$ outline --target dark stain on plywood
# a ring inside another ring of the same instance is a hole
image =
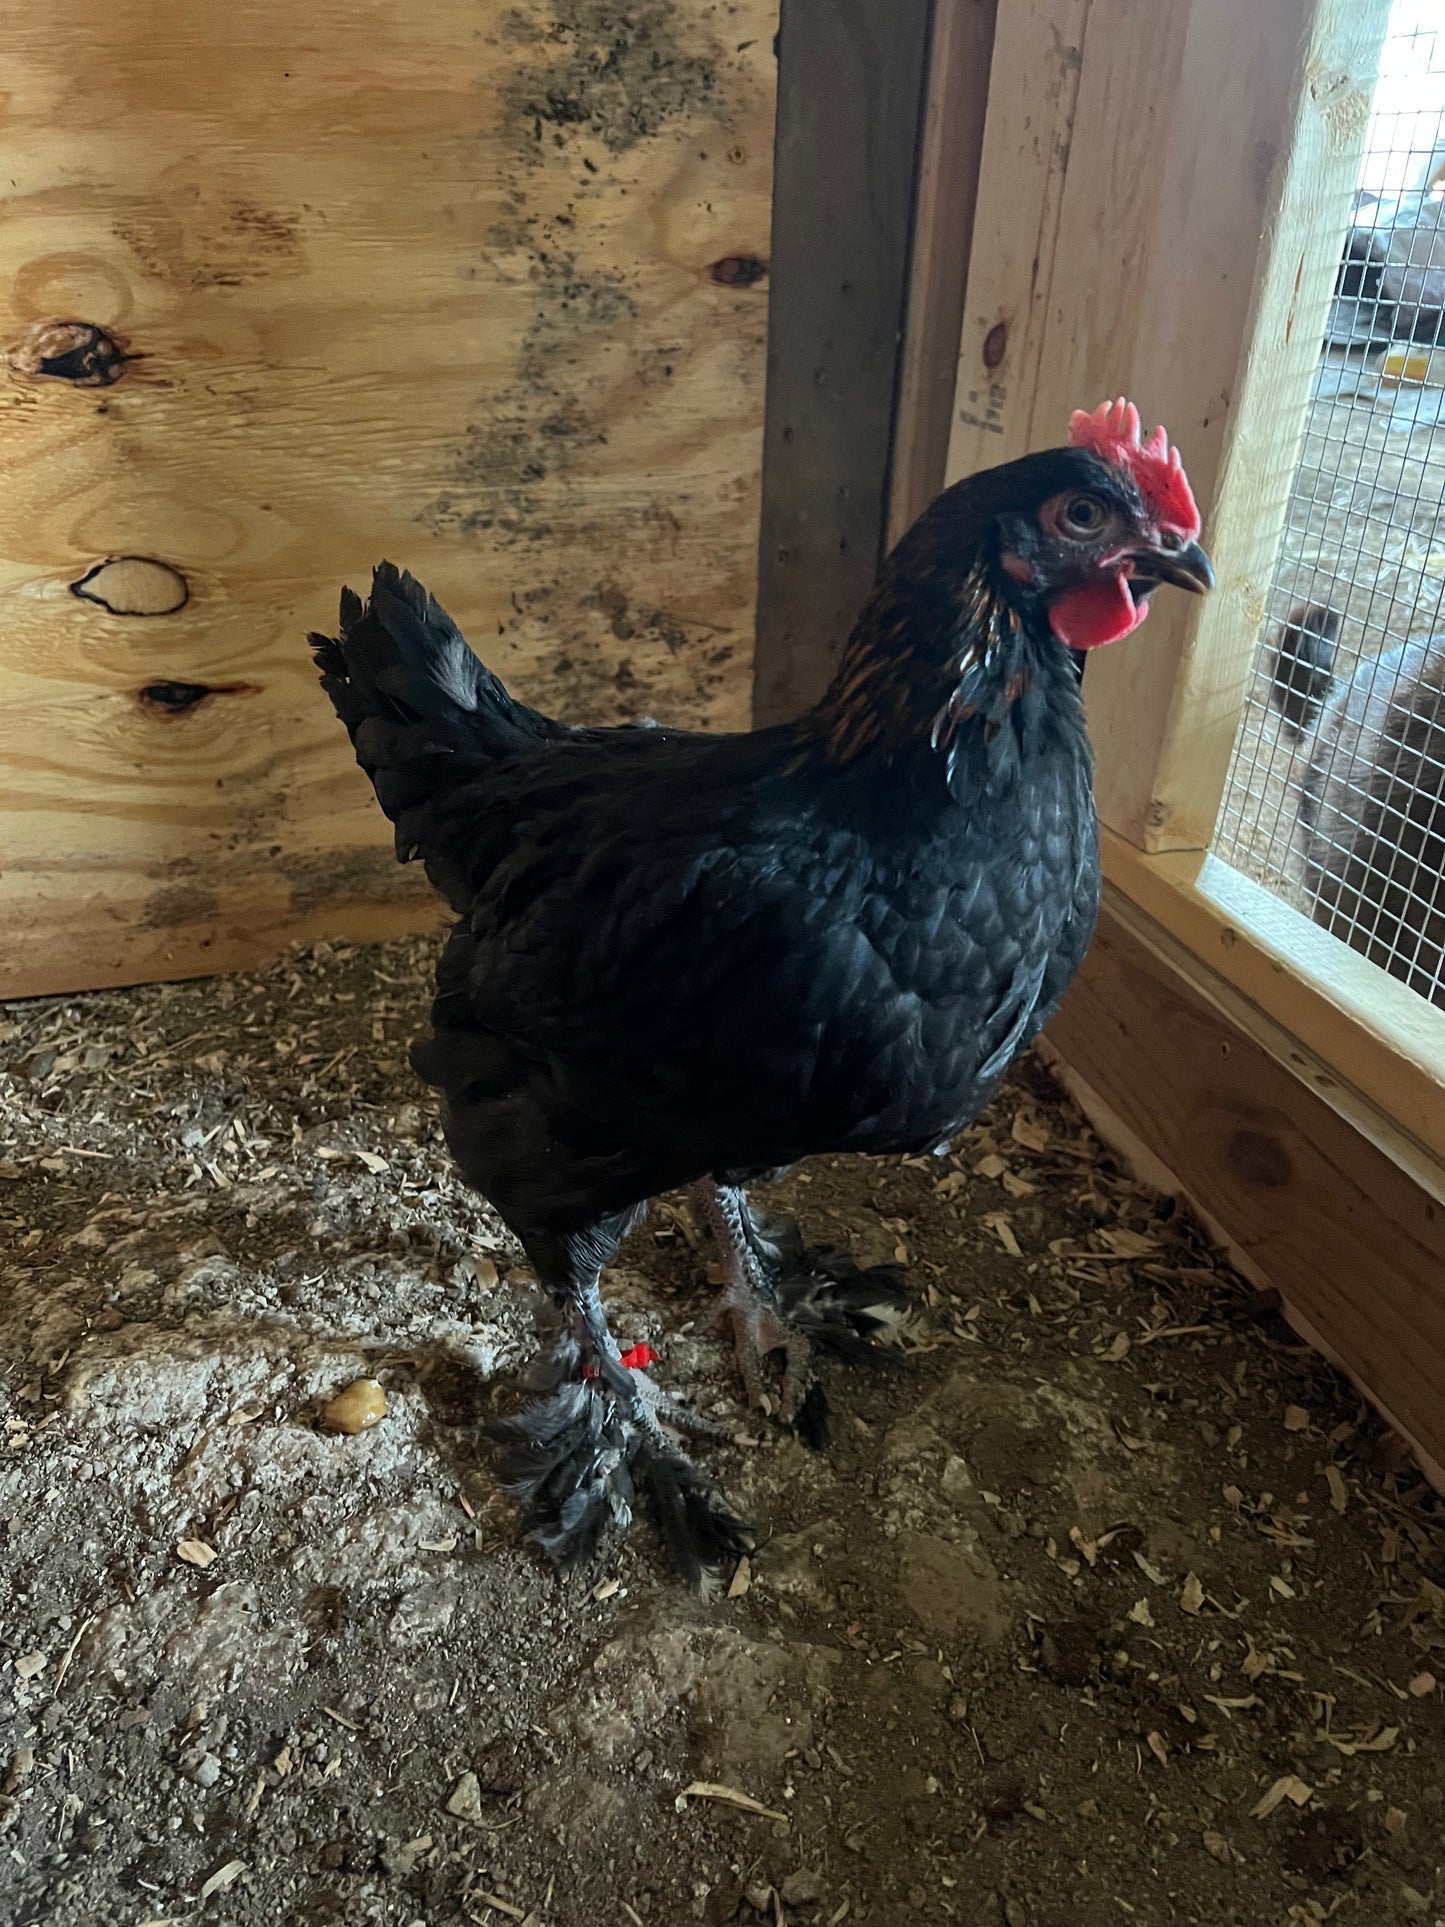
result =
[[[655,134],[669,121],[708,105],[716,88],[716,64],[711,58],[682,50],[674,35],[674,8],[664,0],[650,0],[625,8],[579,0],[563,0],[549,8],[546,25],[517,9],[505,18],[503,34],[547,54],[519,70],[507,91],[508,107],[527,131],[535,162],[546,145],[565,146],[570,132],[583,130],[618,155]]]
[[[140,911],[140,921],[143,927],[157,930],[214,923],[221,911],[220,897],[216,889],[200,882],[188,881],[171,884],[156,891],[145,900]]]
[[[115,222],[115,232],[150,275],[195,291],[244,287],[258,281],[300,273],[306,264],[302,233],[305,210],[267,206],[242,193],[219,191],[214,185],[197,183],[185,193],[138,204]]]
[[[660,3],[627,8],[574,4],[506,14],[493,40],[503,61],[525,52],[500,92],[508,114],[504,213],[491,221],[471,279],[529,285],[535,300],[507,381],[481,396],[447,455],[448,472],[416,518],[428,532],[482,537],[493,550],[517,551],[523,572],[549,558],[548,574],[513,596],[518,619],[497,629],[527,636],[528,696],[580,721],[629,720],[653,707],[678,721],[732,677],[745,636],[730,637],[693,616],[633,603],[630,585],[597,589],[598,559],[634,554],[651,565],[677,550],[688,528],[680,499],[664,480],[618,473],[606,450],[646,391],[667,384],[702,344],[696,324],[678,307],[675,333],[645,339],[637,326],[658,312],[658,256],[600,246],[596,207],[620,202],[636,162],[613,164],[644,142],[663,136],[682,165],[747,158],[737,140],[737,116],[751,96],[719,85],[731,51],[690,20],[687,46],[677,32],[685,11]],[[674,262],[687,277],[743,291],[758,286],[761,315],[769,266],[763,253],[741,252]],[[674,693],[680,677],[673,663],[686,663],[682,716],[676,695],[659,696],[659,674]]]
[[[581,450],[606,438],[581,395],[567,388],[558,373],[575,361],[579,342],[605,334],[638,312],[621,273],[582,269],[573,250],[537,244],[520,248],[538,293],[535,312],[522,340],[515,378],[500,394],[490,394],[465,429],[464,439],[454,456],[449,484],[417,517],[432,533],[453,528],[469,535],[488,530],[502,538],[538,542],[551,532],[542,515],[538,486],[572,469]]]
[[[312,853],[284,853],[275,858],[275,866],[286,882],[294,915],[301,916],[338,901],[369,903],[428,905],[436,900],[420,864],[399,865],[389,847],[381,845]],[[437,917],[440,922],[443,908],[437,904]]]

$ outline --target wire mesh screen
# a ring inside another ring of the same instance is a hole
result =
[[[1329,930],[1424,996],[1445,1006],[1445,316],[1445,0],[1395,0],[1348,244],[1344,249],[1253,678],[1215,838],[1215,854],[1287,898]]]

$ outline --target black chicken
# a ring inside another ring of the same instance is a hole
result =
[[[804,1250],[794,1227],[765,1224],[750,1208],[743,1185],[815,1153],[938,1151],[990,1101],[1010,1061],[1053,1012],[1089,942],[1100,894],[1090,761],[1073,650],[1129,634],[1161,581],[1202,592],[1213,583],[1188,482],[1161,430],[1146,444],[1130,404],[1074,415],[1070,444],[972,476],[938,498],[891,554],[824,698],[797,722],[748,734],[705,736],[650,725],[576,730],[515,702],[418,583],[384,563],[366,603],[343,591],[339,640],[310,638],[326,689],[395,828],[398,859],[418,857],[459,917],[439,965],[432,1036],[413,1051],[415,1069],[445,1094],[445,1134],[463,1172],[512,1227],[563,1316],[533,1384],[544,1396],[508,1424],[504,1476],[538,1542],[562,1565],[583,1557],[646,1496],[674,1559],[692,1579],[738,1549],[741,1527],[674,1436],[710,1432],[649,1379],[650,1348],[618,1352],[600,1298],[600,1275],[653,1196],[684,1185],[717,1244],[744,1382],[757,1402],[769,1354],[783,1355],[777,1409],[813,1444],[825,1436],[826,1404],[812,1364],[815,1348],[860,1356],[899,1302],[899,1279]]]

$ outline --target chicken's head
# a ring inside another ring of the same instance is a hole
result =
[[[1142,439],[1138,411],[1121,399],[1071,417],[1069,447],[1026,459],[1017,469],[1047,464],[1042,500],[1036,492],[1031,505],[1011,504],[998,518],[998,562],[1014,593],[1041,607],[1053,635],[1071,649],[1088,649],[1128,636],[1145,618],[1153,589],[1166,582],[1200,594],[1213,586],[1213,570],[1198,541],[1201,520],[1178,454],[1160,426],[1148,440]]]

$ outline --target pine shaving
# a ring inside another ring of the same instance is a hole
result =
[[[788,1815],[769,1808],[740,1790],[718,1783],[693,1781],[677,1795],[675,1805],[677,1812],[685,1811],[688,1800],[703,1800],[732,1807],[744,1812],[788,1823]]]
[[[1285,1775],[1277,1779],[1251,1811],[1251,1817],[1260,1820],[1267,1818],[1287,1799],[1298,1807],[1305,1807],[1313,1796],[1313,1790],[1295,1775]]]

